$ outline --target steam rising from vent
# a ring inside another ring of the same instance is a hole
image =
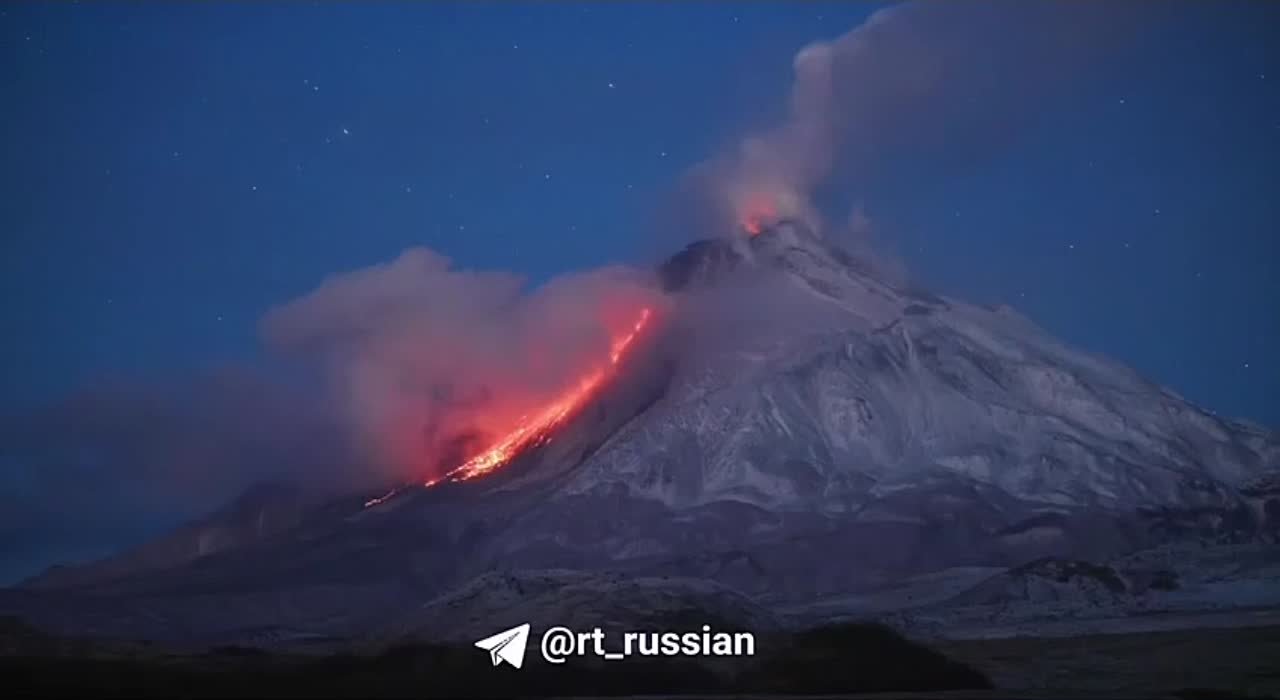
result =
[[[937,158],[972,157],[993,149],[1034,114],[1050,107],[1051,98],[1069,93],[1067,82],[1136,34],[1138,13],[1129,2],[1061,2],[1036,0],[936,1],[904,3],[876,12],[866,22],[834,40],[811,43],[796,54],[787,116],[781,125],[746,138],[737,149],[698,166],[691,175],[692,187],[703,194],[700,206],[711,206],[722,223],[732,220],[733,228],[754,235],[768,219],[800,219],[819,231],[822,223],[812,197],[820,187],[838,175],[843,189],[865,185],[875,172],[905,152]]]

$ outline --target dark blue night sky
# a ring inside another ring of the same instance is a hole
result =
[[[309,291],[326,275],[390,260],[410,246],[426,246],[467,267],[513,271],[539,282],[561,273],[616,262],[649,264],[683,242],[660,228],[664,203],[683,172],[783,114],[795,51],[811,41],[841,36],[878,7],[869,3],[586,3],[393,3],[156,3],[6,4],[0,13],[0,223],[3,227],[4,409],[16,416],[104,378],[155,381],[211,366],[259,361],[259,320],[270,307]],[[910,151],[851,193],[832,185],[822,201],[837,219],[860,201],[882,240],[924,285],[959,298],[1011,304],[1071,343],[1117,358],[1211,410],[1276,426],[1280,416],[1280,58],[1275,49],[1280,6],[1274,3],[1149,3],[1152,27],[1134,35],[1122,58],[1103,66],[1000,143],[945,162]],[[23,465],[11,459],[4,481],[30,484]]]

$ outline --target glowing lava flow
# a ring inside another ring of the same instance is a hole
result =
[[[435,478],[424,483],[427,488],[443,481],[464,481],[487,474],[504,465],[528,448],[545,444],[550,441],[554,429],[575,413],[590,400],[624,357],[625,353],[648,323],[652,314],[651,309],[645,307],[628,333],[613,342],[607,366],[593,370],[533,415],[521,417],[517,427],[497,442],[464,463]],[[403,489],[397,488],[383,496],[369,500],[364,507],[376,506],[397,494]]]

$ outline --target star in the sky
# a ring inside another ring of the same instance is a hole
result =
[[[607,87],[613,90],[616,86],[614,82],[607,82]]]
[[[343,135],[349,135],[350,133],[347,127],[342,127],[342,131]]]

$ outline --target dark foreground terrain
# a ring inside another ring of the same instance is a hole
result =
[[[1266,626],[1096,635],[1062,638],[1022,638],[938,643],[937,648],[951,658],[971,665],[985,674],[997,688],[1045,691],[1070,688],[1083,695],[1130,697],[1134,695],[1193,698],[1240,697],[1280,697],[1280,626]]]
[[[0,671],[8,696],[217,697],[416,697],[755,695],[764,696],[795,695],[928,697],[1154,697],[1187,698],[1276,697],[1280,688],[1280,627],[1181,631],[1049,639],[1014,639],[937,642],[934,650],[908,640],[883,626],[850,624],[761,638],[755,658],[704,663],[636,659],[607,663],[575,659],[560,667],[544,663],[532,638],[522,668],[492,667],[484,651],[469,647],[406,643],[376,652],[326,655],[274,653],[235,647],[188,655],[170,654],[145,644],[87,642],[48,637],[10,618],[0,638]]]
[[[137,644],[101,644],[50,638],[10,619],[0,661],[0,673],[8,690],[25,696],[208,697],[469,697],[712,694],[820,694],[914,690],[988,689],[991,683],[980,673],[937,652],[907,640],[887,628],[870,625],[842,625],[759,639],[756,657],[701,663],[691,660],[651,660],[634,658],[606,663],[577,658],[557,667],[544,662],[531,638],[522,669],[492,666],[485,652],[471,647],[407,643],[373,653],[317,656],[278,654],[243,648],[224,648],[197,655],[171,655]]]

